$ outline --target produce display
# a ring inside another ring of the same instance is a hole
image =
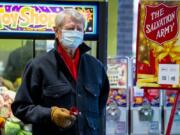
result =
[[[5,127],[5,132],[4,130],[5,134],[6,135],[14,135],[18,134],[18,133],[21,129],[20,125],[19,124],[7,121],[6,120]]]
[[[0,87],[0,116],[4,118],[9,118],[14,116],[12,116],[11,105],[15,97],[15,92],[7,89],[6,87]]]
[[[11,110],[11,105],[14,100],[15,96],[16,93],[14,91],[10,90],[3,86],[1,86],[0,89],[0,130],[2,135],[32,135],[30,125],[28,129],[27,126],[14,116]]]

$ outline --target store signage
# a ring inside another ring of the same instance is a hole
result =
[[[177,11],[178,7],[176,6],[168,6],[162,3],[156,6],[146,6],[146,13],[144,29],[145,35],[147,38],[160,44],[161,44],[167,41],[172,39],[177,35],[178,31],[178,26]]]
[[[110,83],[110,87],[113,88],[117,89],[120,88],[126,89],[127,87],[127,80],[128,72],[127,74],[128,70],[128,59],[123,57],[122,58],[120,57],[118,58],[109,58],[108,61],[108,65],[107,63],[108,68],[107,72]]]
[[[95,5],[58,5],[60,4],[55,5],[51,4],[41,4],[13,3],[0,3],[0,32],[15,32],[36,33],[53,33],[54,20],[57,13],[61,12],[62,11],[67,8],[73,8],[77,10],[81,13],[82,13],[86,20],[85,25],[87,34],[96,34],[96,30],[97,12],[97,6]]]
[[[180,16],[178,15],[180,10],[179,1],[165,1],[167,2],[159,1],[153,1],[141,0],[139,8],[138,31],[137,45],[136,72],[136,82],[139,87],[143,87],[165,89],[175,89],[180,88],[180,70],[179,66],[180,62],[180,43],[179,24],[179,20]]]

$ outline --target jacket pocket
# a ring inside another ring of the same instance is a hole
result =
[[[50,85],[52,86],[47,86],[43,91],[43,102],[46,106],[50,106],[54,105],[59,106],[66,107],[70,106],[71,102],[71,91],[72,91],[70,86],[68,84],[64,83],[58,83],[60,84]]]
[[[43,90],[43,95],[54,98],[57,98],[65,95],[69,93],[70,91],[71,93],[71,87],[67,85],[69,84],[64,83],[60,83],[62,84],[59,84],[48,86]]]
[[[84,85],[85,93],[85,98],[84,96],[85,100],[85,105],[86,111],[92,112],[99,113],[99,94],[100,92],[98,84],[86,84]]]

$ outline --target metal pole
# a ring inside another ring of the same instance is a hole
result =
[[[167,128],[166,135],[170,135],[172,126],[173,124],[174,116],[176,109],[177,104],[179,95],[180,95],[180,90],[178,90],[175,98],[175,102],[171,110],[171,112],[168,124]]]
[[[107,32],[108,16],[108,2],[99,2],[99,8],[98,13],[99,11],[98,20],[98,24],[99,22],[98,27],[99,27],[98,32],[97,50],[97,57],[105,66],[106,68],[107,66]],[[99,118],[101,126],[100,127],[100,135],[106,135],[106,109],[104,109],[104,110],[100,118]]]

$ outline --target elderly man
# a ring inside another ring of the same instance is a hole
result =
[[[33,124],[33,135],[99,135],[100,126],[99,117],[104,116],[103,112],[104,112],[109,91],[109,82],[105,71],[101,62],[86,53],[90,48],[83,43],[84,29],[84,23],[85,21],[82,15],[74,9],[66,9],[58,14],[55,19],[55,26],[54,28],[56,40],[54,49],[42,56],[36,58],[29,63],[27,65],[24,72],[22,83],[18,91],[14,102],[12,105],[12,110],[15,116],[16,116],[24,122]]]

